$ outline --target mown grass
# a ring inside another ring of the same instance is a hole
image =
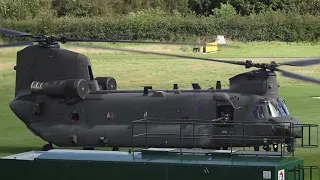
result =
[[[95,50],[89,50],[74,47],[70,49],[75,49],[86,54],[91,59],[95,76],[111,76],[116,78],[119,89],[141,89],[146,85],[151,85],[156,89],[172,88],[174,83],[178,83],[180,88],[191,88],[191,82],[197,82],[203,87],[208,87],[215,86],[215,80],[221,80],[224,87],[228,87],[228,79],[237,74],[248,70],[241,66],[201,61],[171,58],[153,55],[145,55]],[[24,124],[15,117],[9,108],[9,104],[14,97],[15,72],[13,69],[15,62],[17,48],[6,49],[0,50],[0,92],[1,96],[0,107],[0,156],[38,149],[45,143],[40,139],[27,130]],[[305,123],[309,123],[316,124],[320,122],[320,100],[311,98],[311,96],[320,96],[320,86],[300,81],[282,77],[278,75],[278,80],[281,86],[279,91],[281,95],[286,101],[292,115],[300,119]],[[319,45],[290,45],[269,43],[238,43],[242,46],[240,49],[234,48],[226,48],[221,51],[214,54],[203,55],[208,57],[320,57]],[[182,54],[190,54],[195,56],[204,56],[192,53],[190,48],[184,53],[179,46],[170,47],[168,46],[151,46],[139,45],[137,46],[129,45],[120,47]],[[320,148],[314,148],[304,149],[298,148],[295,155],[305,158],[305,163],[309,165],[320,165]],[[284,69],[319,78],[320,76],[320,66],[313,66],[309,67],[284,67]],[[313,143],[316,136],[315,131],[312,133]],[[269,62],[269,60],[260,62]]]
[[[215,53],[201,55],[197,53],[192,53],[192,48],[199,46],[173,45],[160,45],[128,43],[81,43],[89,46],[94,45],[117,48],[140,49],[140,50],[157,52],[185,54],[189,55],[205,57],[219,57],[224,58],[228,57],[233,58],[247,58],[260,57],[264,58],[271,57],[278,57],[276,58],[285,57],[320,57],[320,43],[297,43],[275,42],[231,42],[226,45],[218,45],[219,51]],[[101,50],[95,50],[91,49],[74,47],[72,42],[61,46],[71,50],[75,50],[79,52],[93,54],[105,53],[118,54],[123,54],[123,52],[113,52]],[[22,48],[18,47],[16,48],[7,48],[1,49],[0,54],[6,54],[7,57],[15,57],[15,52]]]
[[[192,52],[192,48],[199,46],[173,45],[132,44],[124,43],[125,44],[113,43],[83,43],[81,44],[93,45],[97,45],[101,46],[118,48],[141,49],[147,51],[186,54],[205,57],[236,57],[240,58],[267,57],[278,57],[276,58],[285,57],[320,57],[319,46],[320,48],[320,43],[296,43],[274,42],[245,42],[247,43],[239,42],[229,42],[225,45],[218,45],[219,52],[202,55],[193,53]],[[72,43],[67,44],[63,46],[69,48],[76,50],[77,48],[72,47]],[[85,51],[89,49],[79,49],[82,51]]]

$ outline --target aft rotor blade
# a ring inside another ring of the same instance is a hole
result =
[[[174,54],[170,54],[154,52],[146,51],[135,50],[123,49],[114,48],[99,46],[91,45],[73,44],[71,45],[82,47],[93,48],[97,49],[101,49],[117,51],[121,51],[139,53],[146,54],[150,54],[164,56],[173,57],[190,59],[199,60],[209,61],[216,62],[226,63],[231,64],[242,65],[246,66],[247,64],[246,62],[238,61],[216,60],[218,59],[205,58],[189,56]]]
[[[320,79],[316,79],[311,77],[301,75],[294,73],[284,70],[276,68],[275,69],[275,70],[281,72],[281,73],[283,76],[291,78],[296,79],[302,80],[315,83],[318,84],[320,84]]]
[[[13,36],[21,36],[19,37],[26,36],[31,36],[32,38],[32,35],[28,33],[24,32],[22,32],[18,31],[5,28],[0,28],[0,33],[3,34]]]
[[[18,41],[20,42],[16,42],[5,44],[0,44],[0,48],[12,47],[23,46],[29,45],[33,44],[34,41]]]
[[[312,58],[310,59],[300,60],[294,61],[290,61],[282,63],[279,63],[279,65],[283,65],[296,66],[308,66],[313,65],[320,64],[320,58]]]
[[[92,39],[80,39],[66,38],[66,41],[69,42],[103,42],[120,43],[137,43],[156,44],[160,44],[177,45],[190,45],[199,46],[203,46],[206,44],[202,43],[197,43],[179,42],[163,42],[145,41],[141,41],[123,40],[110,40]]]

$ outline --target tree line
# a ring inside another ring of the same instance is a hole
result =
[[[313,41],[311,42],[320,41],[320,0],[218,0],[0,0],[0,27],[4,27],[37,34],[58,35],[65,35],[69,37],[136,40],[177,41],[185,41],[212,40],[218,35],[224,35],[229,39],[241,41],[284,41],[288,42]],[[6,37],[1,36],[3,40],[14,40]]]
[[[95,0],[0,0],[0,17],[6,19],[23,19],[46,15],[50,15],[56,17],[91,17],[95,16],[104,17],[109,17],[117,15],[122,15],[148,9],[160,9],[169,13],[178,12],[184,14],[193,14],[201,16],[209,16],[214,14],[214,9],[221,8],[221,5],[226,4],[230,4],[235,9],[237,14],[244,16],[261,13],[270,10],[274,11],[293,12],[300,14],[320,15],[320,0],[173,0]]]

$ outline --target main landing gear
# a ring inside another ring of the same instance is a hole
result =
[[[52,149],[53,149],[53,145],[50,143],[46,144],[41,148],[41,151],[48,151]]]
[[[271,151],[271,147],[268,145],[266,145],[261,148],[266,151]],[[278,144],[274,144],[272,145],[273,149],[274,152],[278,152]],[[259,151],[259,146],[255,146],[254,149],[254,151]]]
[[[294,146],[292,144],[288,144],[287,149],[288,152],[293,152],[294,150]]]
[[[114,147],[113,146],[112,151],[119,151],[119,148],[118,147]]]
[[[94,150],[94,147],[83,147],[83,150]]]
[[[290,153],[294,151],[294,149],[293,145],[289,144],[287,146],[287,152],[291,152]],[[273,149],[274,152],[278,152],[279,150],[279,146],[278,144],[274,144],[272,145]],[[263,145],[263,150],[267,151],[271,151],[271,147],[269,145],[265,145],[264,147]],[[259,146],[255,147],[254,146],[254,151],[259,151]]]

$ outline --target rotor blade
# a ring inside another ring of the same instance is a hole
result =
[[[281,63],[279,63],[279,65],[283,65],[296,66],[307,66],[311,65],[320,64],[320,58],[311,58],[313,59],[308,59],[302,60],[292,61]]]
[[[311,77],[301,75],[294,73],[284,70],[276,68],[275,69],[275,70],[281,72],[282,75],[286,77],[297,79],[306,81],[315,83],[320,84],[320,79],[316,79]]]
[[[120,43],[139,43],[156,44],[160,44],[177,45],[190,45],[199,46],[203,46],[206,44],[202,43],[196,43],[178,42],[161,42],[145,41],[141,41],[123,40],[110,40],[92,39],[80,39],[66,38],[66,41],[69,42],[103,42]]]
[[[28,33],[17,31],[5,28],[0,28],[0,33],[3,34],[13,36],[21,36],[19,37],[24,36],[31,36],[32,38],[32,35]]]
[[[0,44],[0,48],[12,47],[21,46],[31,45],[34,41],[18,41],[20,42],[16,42],[5,44]]]
[[[118,51],[132,52],[136,53],[149,54],[165,56],[172,57],[182,58],[198,60],[210,61],[215,62],[219,62],[231,64],[242,65],[246,66],[247,64],[246,62],[238,61],[216,60],[218,59],[205,58],[189,56],[174,54],[170,54],[154,52],[146,51],[135,50],[123,49],[113,48],[100,46],[88,45],[90,46],[86,45],[72,43],[72,45],[82,47],[92,48],[99,49],[111,50]]]

